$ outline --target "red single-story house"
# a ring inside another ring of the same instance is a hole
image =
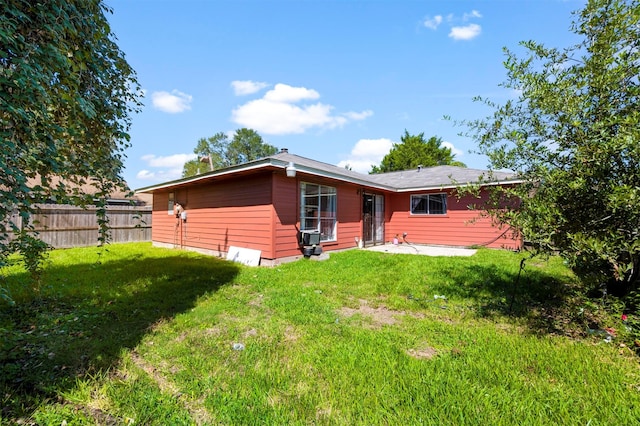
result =
[[[368,175],[291,154],[284,148],[277,154],[250,162],[190,177],[138,189],[138,193],[153,193],[152,226],[152,241],[155,246],[177,247],[220,256],[225,256],[232,246],[260,251],[260,264],[271,265],[308,255],[301,243],[301,233],[312,233],[320,240],[318,245],[324,252],[385,243],[397,239],[415,244],[458,246],[481,245],[494,248],[519,249],[522,241],[509,230],[492,226],[491,220],[468,208],[479,201],[468,196],[459,199],[455,194],[457,185],[478,181],[484,171],[452,166],[440,166],[373,175]],[[508,173],[494,173],[492,185],[510,185],[519,183]]]

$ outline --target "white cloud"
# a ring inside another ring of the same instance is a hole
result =
[[[469,13],[464,13],[463,17],[463,21],[468,21],[469,19],[476,18],[482,18],[482,15],[477,10],[473,10]]]
[[[136,178],[142,180],[153,180],[155,179],[155,175],[154,173],[147,170],[143,169],[136,174]]]
[[[164,181],[179,179],[182,175],[183,167],[186,162],[197,158],[197,155],[193,154],[178,154],[167,156],[157,156],[153,154],[148,154],[140,158],[146,163],[149,168],[154,168],[160,170],[153,170],[144,169],[139,171],[135,177],[141,180]]]
[[[481,26],[477,24],[468,24],[470,25],[459,27],[452,27],[450,32],[448,36],[456,40],[470,40],[480,35],[481,31]]]
[[[307,89],[303,87],[294,87],[280,83],[275,85],[274,89],[270,90],[265,94],[264,99],[271,102],[295,103],[306,99],[310,99],[314,100],[319,98],[320,96],[318,92],[312,89]]]
[[[359,140],[351,151],[351,155],[362,157],[373,157],[377,162],[381,161],[384,156],[390,152],[394,142],[386,138],[381,138],[379,139],[363,139]]]
[[[434,30],[436,30],[440,24],[441,24],[443,19],[441,15],[437,15],[432,18],[430,17],[425,18],[423,25],[428,28]]]
[[[449,148],[453,154],[457,157],[459,157],[463,155],[464,153],[463,151],[455,147],[452,143],[445,141],[446,142],[442,142],[441,146],[444,147]]]
[[[157,156],[153,154],[147,154],[149,155],[144,155],[141,159],[146,162],[149,166],[154,167],[182,167],[184,163],[198,157],[194,154],[176,154],[168,156]]]
[[[232,81],[231,85],[234,90],[234,94],[238,96],[247,95],[255,93],[270,85],[268,83],[260,82],[256,82],[249,80],[245,81]]]
[[[442,15],[437,15],[432,18],[427,16],[422,25],[435,31],[445,19],[450,28],[450,33],[447,35],[455,40],[470,40],[480,35],[481,31],[481,26],[477,24],[473,23],[466,25],[456,25],[456,23],[466,23],[473,19],[478,19],[482,18],[482,14],[478,10],[473,10],[470,12],[466,12],[460,17],[450,13],[444,19]]]
[[[369,110],[364,110],[366,111],[358,112],[348,112],[344,114],[345,117],[351,120],[356,121],[363,120],[373,115],[373,111]]]
[[[191,109],[192,96],[174,89],[171,93],[162,91],[152,93],[151,97],[153,106],[161,111],[173,114],[183,112]]]
[[[333,114],[333,106],[321,103],[304,104],[298,105],[301,101],[318,99],[320,95],[316,90],[299,87],[295,87],[279,83],[273,89],[268,91],[261,99],[256,99],[239,106],[232,111],[232,122],[254,129],[259,132],[267,134],[300,134],[311,128],[322,128],[329,129],[343,126],[350,121],[361,120],[373,114],[370,110],[359,112],[350,112],[340,115]]]
[[[271,102],[264,99],[259,99],[247,103],[232,111],[232,120],[239,124],[267,134],[296,134],[303,133],[308,129],[314,127],[321,127],[334,128],[346,124],[346,118],[331,115],[332,106],[319,103],[302,107],[287,103]]]
[[[373,165],[379,165],[385,155],[389,153],[393,145],[393,141],[385,138],[381,138],[379,139],[362,139],[358,141],[351,151],[348,159],[339,162],[337,166],[342,167],[349,166],[352,170],[366,174],[370,171]]]
[[[153,182],[164,182],[179,179],[182,177],[182,169],[178,170],[166,170],[154,171],[142,170],[137,173],[136,176],[137,179],[142,180]]]

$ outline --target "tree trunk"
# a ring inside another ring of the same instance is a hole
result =
[[[616,279],[612,277],[607,284],[607,293],[617,297],[622,297],[627,296],[630,292],[635,291],[640,289],[640,257],[636,256],[632,256],[632,262],[633,266],[630,272],[621,279]]]

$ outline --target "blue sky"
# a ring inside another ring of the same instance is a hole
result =
[[[554,47],[564,47],[576,40],[570,30],[571,12],[584,6],[584,0],[524,0],[372,1],[170,0],[105,0],[115,13],[107,15],[120,47],[135,70],[145,94],[143,110],[134,116],[131,132],[132,147],[127,152],[124,176],[132,189],[180,178],[183,163],[192,157],[198,139],[246,127],[256,130],[265,142],[298,155],[341,166],[348,164],[355,170],[365,172],[379,162],[406,130],[410,133],[441,137],[468,167],[486,168],[486,158],[471,152],[475,142],[457,135],[462,130],[443,118],[445,114],[459,120],[484,117],[490,111],[471,99],[478,94],[502,103],[512,94],[498,86],[505,78],[503,46],[519,52],[518,41],[535,40]]]

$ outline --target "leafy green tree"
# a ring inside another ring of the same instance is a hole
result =
[[[261,136],[255,130],[244,128],[237,130],[233,137],[231,142],[228,147],[227,154],[227,158],[231,164],[239,164],[251,161],[277,153],[277,148],[264,142]]]
[[[203,173],[210,170],[210,167],[207,162],[201,161],[197,159],[187,161],[184,165],[182,173],[182,177],[186,177],[193,176]]]
[[[104,14],[112,11],[99,0],[80,0],[33,2],[21,0],[3,0],[0,18],[0,139],[3,143],[0,158],[0,265],[5,264],[8,254],[17,251],[24,255],[25,262],[32,272],[37,271],[47,247],[35,235],[27,221],[40,202],[53,198],[60,202],[81,205],[97,203],[102,243],[108,239],[108,223],[105,206],[107,196],[115,190],[129,190],[121,176],[125,150],[129,145],[130,114],[139,108],[139,89],[133,69],[129,66],[117,45]],[[76,187],[92,181],[98,192],[90,195],[80,193]],[[27,226],[19,227],[14,215],[22,216]]]
[[[183,177],[193,176],[202,173],[212,170],[222,168],[232,164],[227,161],[226,154],[229,142],[227,135],[220,132],[211,137],[199,139],[196,147],[193,152],[197,154],[198,158],[186,162],[183,169]]]
[[[245,128],[237,129],[231,141],[228,139],[227,135],[221,132],[217,133],[212,137],[200,139],[194,151],[199,158],[185,163],[183,170],[183,177],[191,176],[208,171],[230,166],[244,163],[275,154],[277,152],[277,148],[264,142],[261,136],[254,130]]]
[[[382,160],[380,165],[372,167],[371,173],[381,173],[405,170],[416,168],[420,165],[427,167],[441,165],[452,165],[466,167],[463,163],[455,160],[455,154],[452,153],[450,148],[442,146],[442,139],[438,137],[434,136],[425,141],[424,132],[417,135],[410,135],[406,129],[400,143],[394,143],[391,150]]]
[[[580,276],[587,278],[584,282],[599,286],[606,284],[610,292],[625,294],[639,287],[640,254],[640,4],[637,0],[589,0],[583,10],[575,12],[571,28],[580,40],[576,45],[562,49],[546,47],[534,41],[522,42],[527,56],[520,58],[505,48],[507,77],[503,86],[516,92],[518,97],[500,105],[485,99],[477,98],[495,111],[484,119],[465,123],[478,144],[480,152],[487,155],[492,169],[512,169],[525,183],[508,189],[495,187],[494,200],[508,198],[520,200],[512,208],[490,210],[495,219],[513,226],[540,251],[560,253]]]

